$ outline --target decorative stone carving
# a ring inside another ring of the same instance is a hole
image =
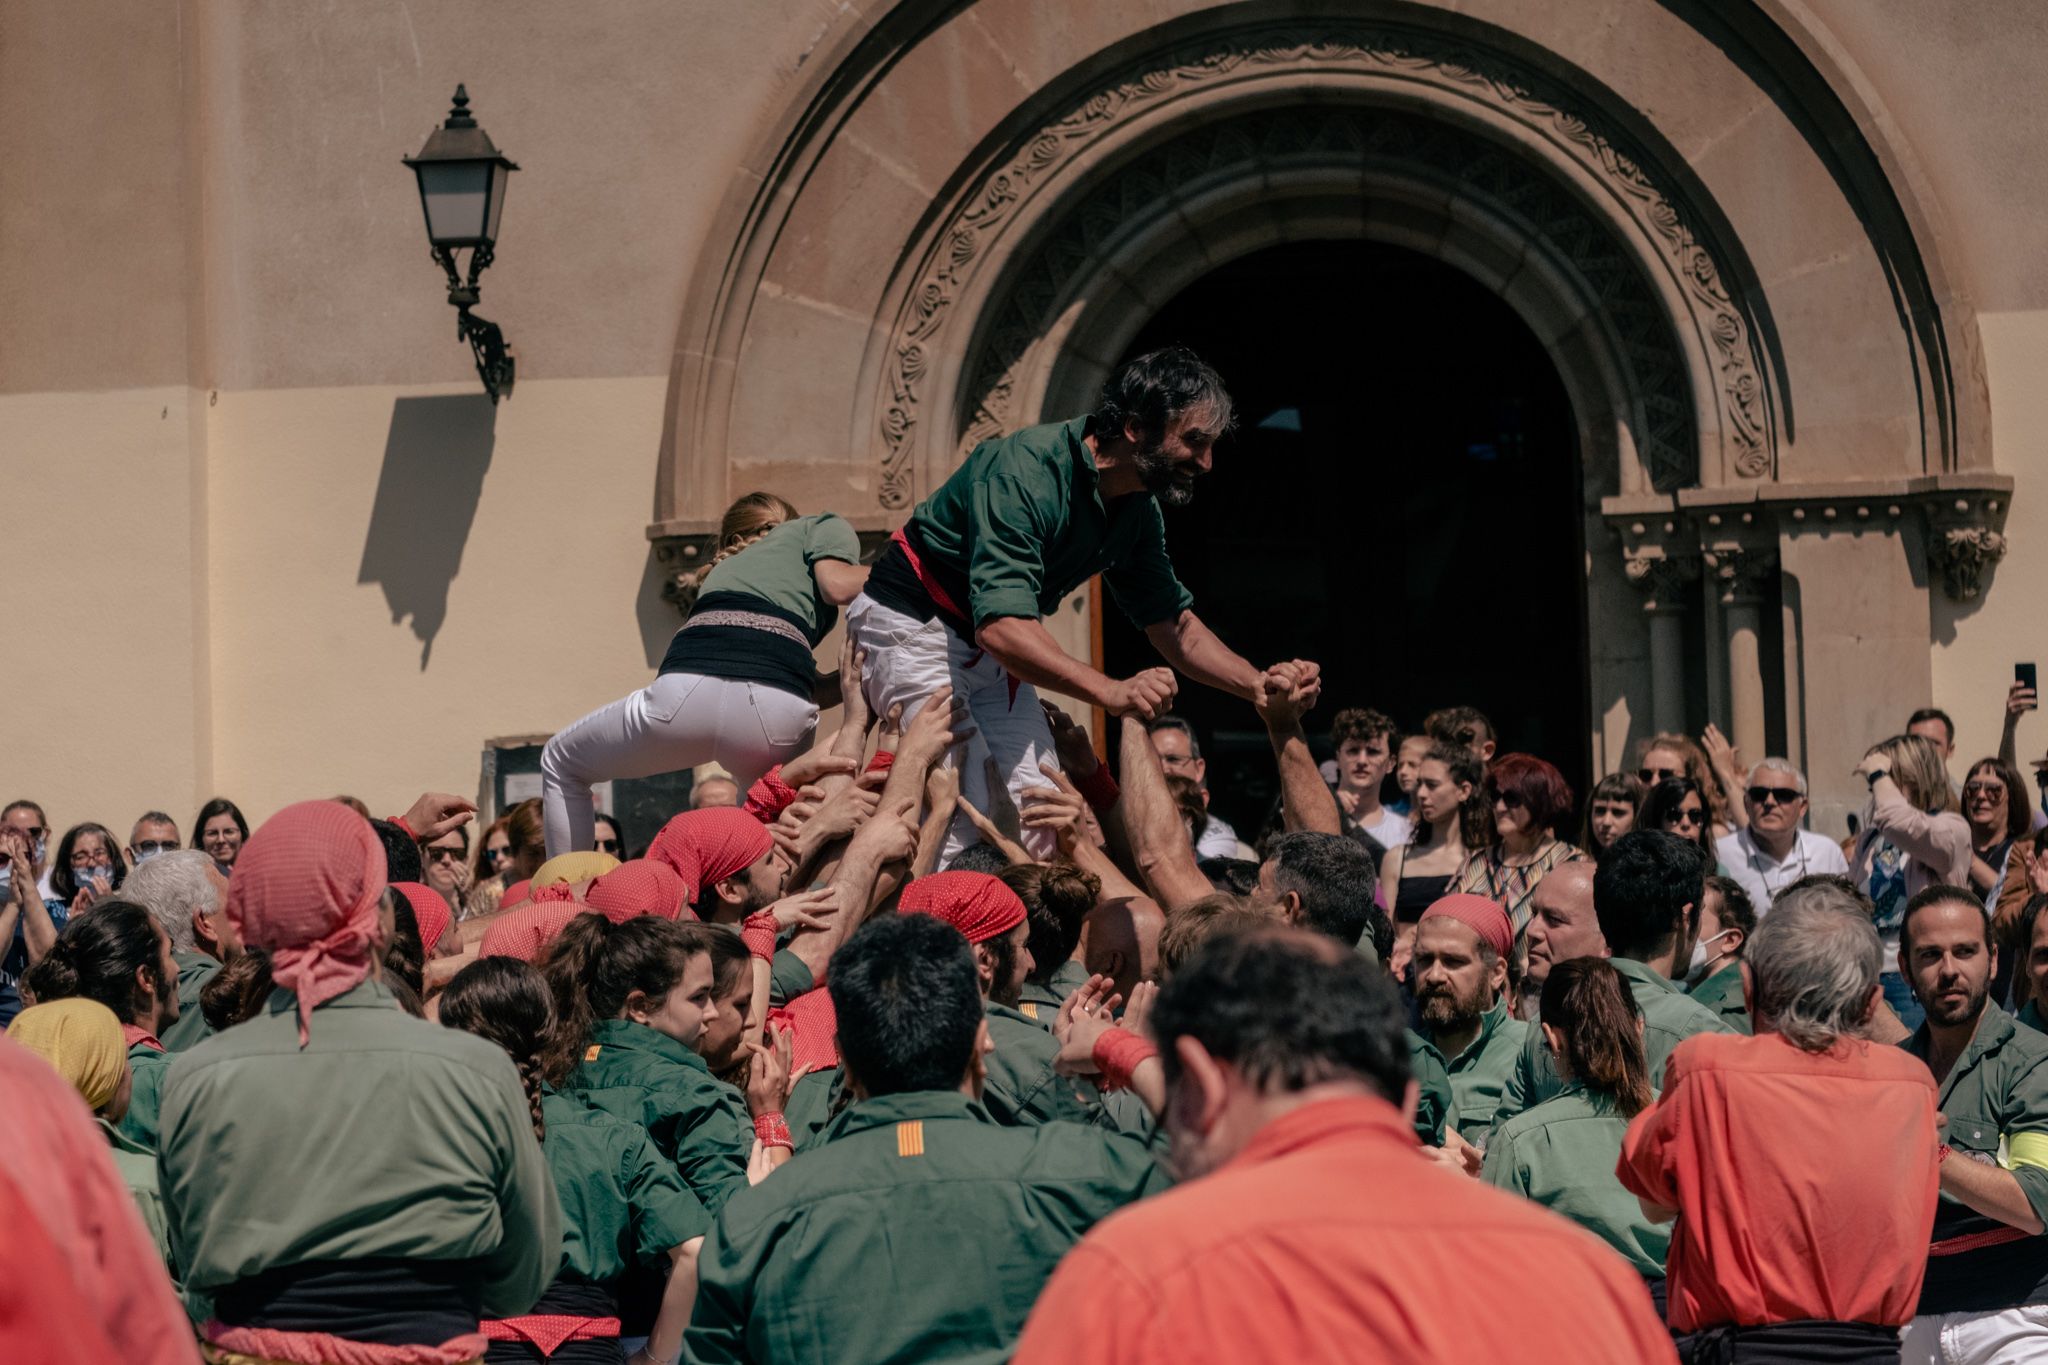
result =
[[[1777,567],[1776,551],[1749,547],[1723,547],[1707,551],[1706,561],[1711,567],[1719,600],[1724,606],[1761,599]]]
[[[1331,19],[1317,24],[1287,23],[1251,26],[1200,37],[1136,60],[1076,95],[1056,117],[1022,139],[958,200],[949,220],[935,234],[892,329],[878,426],[883,448],[878,493],[883,508],[906,508],[913,498],[912,437],[922,419],[923,382],[934,338],[949,322],[953,305],[989,241],[1006,225],[1024,199],[1105,132],[1179,95],[1215,82],[1244,80],[1262,69],[1350,67],[1457,95],[1537,130],[1609,189],[1663,254],[1693,308],[1695,323],[1714,349],[1718,375],[1717,402],[1737,473],[1761,479],[1774,469],[1773,438],[1752,326],[1726,281],[1731,277],[1681,190],[1630,133],[1581,92],[1512,56],[1477,43],[1395,24]]]
[[[1945,591],[1953,600],[1964,601],[1976,598],[1981,592],[1983,575],[2006,554],[2007,541],[2002,532],[1981,526],[1936,527],[1929,544],[1931,562],[1941,574]]]
[[[1631,553],[1624,557],[1624,572],[1629,581],[1645,593],[1647,609],[1654,612],[1682,610],[1687,602],[1691,585],[1699,580],[1701,572],[1700,560],[1692,557]]]

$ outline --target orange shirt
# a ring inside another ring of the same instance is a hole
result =
[[[1284,1360],[1288,1365],[1543,1360],[1639,1365],[1676,1359],[1640,1276],[1595,1237],[1545,1210],[1435,1166],[1419,1152],[1411,1127],[1383,1100],[1361,1097],[1314,1101],[1267,1124],[1235,1158],[1212,1174],[1124,1210],[1097,1227],[1064,1258],[1034,1308],[1014,1359],[1017,1365]]]
[[[1808,1054],[1774,1033],[1753,1037],[1702,1034],[1682,1042],[1669,1059],[1661,1100],[1632,1121],[1616,1173],[1625,1187],[1649,1201],[1679,1210],[1667,1260],[1670,1326],[1680,1333],[1723,1324],[1750,1326],[1809,1319],[1902,1325],[1915,1315],[1938,1193],[1935,1084],[1926,1066],[1901,1049],[1849,1039],[1827,1054]]]

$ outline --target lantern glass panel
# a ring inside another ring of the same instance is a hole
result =
[[[509,180],[510,167],[494,162],[490,167],[491,182],[487,225],[485,235],[487,240],[494,242],[498,239],[499,225]]]
[[[486,162],[428,162],[418,167],[424,209],[430,238],[437,245],[470,245],[482,240],[487,222],[492,165]]]

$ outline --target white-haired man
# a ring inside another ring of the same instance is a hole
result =
[[[210,856],[199,850],[176,850],[159,854],[137,865],[122,886],[122,897],[144,907],[163,929],[170,943],[177,972],[178,1019],[163,1030],[159,1039],[166,1051],[176,1052],[193,1046],[210,1034],[199,1003],[200,991],[225,962],[241,950],[236,933],[225,912],[227,882]]]
[[[1777,893],[1804,877],[1816,874],[1847,875],[1848,867],[1841,849],[1834,841],[1801,827],[1807,810],[1807,782],[1802,772],[1784,758],[1766,758],[1753,768],[1744,795],[1750,823],[1746,829],[1736,829],[1716,842],[1716,856],[1731,877],[1748,893],[1759,920],[1767,914]]]

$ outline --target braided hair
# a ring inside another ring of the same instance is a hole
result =
[[[692,605],[704,581],[718,565],[747,548],[784,522],[795,519],[799,514],[793,504],[776,494],[758,491],[743,495],[728,508],[721,521],[717,547],[711,558],[697,570],[677,578],[677,585],[686,610]]]
[[[528,963],[508,957],[488,957],[471,964],[451,981],[439,1000],[441,1023],[479,1036],[503,1049],[513,1059],[528,1100],[535,1139],[546,1140],[542,1108],[542,1055],[554,1033],[554,1012],[551,994],[539,971]]]

